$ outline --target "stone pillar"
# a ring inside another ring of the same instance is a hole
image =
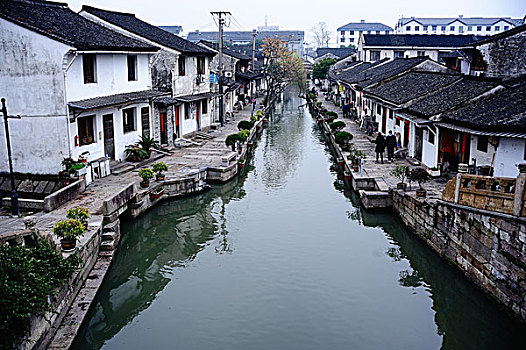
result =
[[[455,193],[454,198],[454,203],[457,204],[458,204],[459,200],[460,190],[461,184],[462,174],[458,173],[456,177]]]
[[[524,193],[526,186],[526,163],[518,164],[519,170],[519,176],[517,177],[515,189],[514,202],[513,211],[513,215],[520,216],[522,209],[524,205]]]

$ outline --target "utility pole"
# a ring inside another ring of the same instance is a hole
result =
[[[231,15],[231,12],[220,11],[211,12],[212,16],[218,15],[219,37],[218,45],[219,47],[219,70],[218,74],[219,78],[219,95],[220,93],[219,112],[220,122],[221,126],[224,126],[224,107],[223,84],[223,26],[225,23],[225,19],[222,15]]]
[[[255,72],[255,59],[256,41],[256,37],[257,33],[255,29],[254,28],[252,35],[253,35],[252,50],[252,58],[251,67],[253,72]]]
[[[19,214],[19,208],[18,195],[16,191],[13,169],[11,150],[9,131],[8,122],[8,118],[13,118],[20,119],[20,116],[8,116],[7,111],[5,98],[1,98],[2,108],[2,112],[4,119],[5,129],[5,133],[7,145],[8,156],[10,171],[11,188],[12,190],[11,198],[12,214],[18,216]]]

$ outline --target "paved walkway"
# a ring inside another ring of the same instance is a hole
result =
[[[395,158],[391,163],[387,159],[387,152],[384,153],[384,163],[376,163],[375,143],[372,142],[376,138],[376,134],[372,136],[368,136],[360,127],[358,123],[350,119],[344,119],[341,108],[337,106],[331,101],[326,101],[320,96],[317,101],[322,101],[322,106],[326,108],[330,111],[333,111],[339,114],[338,120],[345,122],[346,126],[343,130],[352,134],[353,138],[352,142],[355,148],[365,153],[367,157],[364,164],[363,171],[363,175],[367,177],[374,178],[381,190],[387,190],[396,186],[400,180],[389,173],[397,166],[395,165],[406,165],[411,168],[415,168],[406,159]],[[445,188],[446,180],[441,178],[437,178],[425,184],[424,187],[428,191],[427,198],[441,198],[443,189]],[[413,189],[417,188],[419,184],[412,184]],[[343,153],[347,155],[348,151]]]
[[[214,137],[209,140],[195,139],[200,145],[174,149],[171,154],[160,159],[168,165],[169,169],[166,173],[166,179],[173,179],[185,177],[190,170],[206,167],[220,166],[222,162],[221,158],[233,151],[224,144],[226,136],[237,131],[237,123],[241,120],[248,120],[251,116],[252,109],[249,104],[241,111],[235,113],[232,119],[228,121],[218,130],[212,130],[207,134]],[[80,205],[88,208],[93,215],[92,219],[102,215],[102,204],[104,200],[118,193],[131,183],[141,181],[137,173],[139,168],[132,171],[95,180],[87,187],[85,192],[72,201],[49,213],[40,212],[31,216],[31,220],[36,224],[40,232],[50,232],[55,222],[64,218],[67,210],[72,207]],[[18,233],[27,232],[24,222],[25,218],[11,217],[7,211],[2,211],[4,215],[0,215],[0,237],[11,236]]]

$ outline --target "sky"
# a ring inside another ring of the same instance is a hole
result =
[[[381,22],[394,28],[399,17],[456,17],[460,15],[467,17],[504,17],[523,18],[526,14],[526,0],[451,0],[431,1],[419,0],[399,1],[393,0],[359,1],[351,0],[329,1],[267,0],[250,2],[237,0],[200,0],[196,2],[185,0],[61,0],[78,12],[84,4],[109,10],[133,13],[139,18],[155,25],[183,25],[184,34],[194,30],[209,31],[218,31],[210,11],[230,11],[234,19],[226,30],[252,30],[265,24],[265,16],[269,25],[278,26],[282,29],[305,30],[306,42],[312,42],[311,27],[320,22],[326,22],[331,34],[331,45],[336,47],[336,28],[351,22],[358,22],[363,19],[368,22]]]

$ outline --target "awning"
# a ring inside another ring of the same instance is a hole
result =
[[[220,95],[219,93],[207,92],[205,93],[193,94],[189,95],[179,96],[174,97],[174,99],[180,102],[184,103],[191,102],[199,100],[212,98]]]
[[[485,131],[475,130],[465,127],[453,124],[442,122],[436,122],[435,125],[441,127],[449,129],[468,133],[476,135],[492,136],[497,137],[520,138],[526,139],[526,134],[524,133],[503,132],[499,132]]]
[[[126,93],[104,96],[69,102],[68,105],[71,109],[82,110],[98,109],[106,107],[117,106],[141,102],[149,102],[151,98],[162,96],[169,96],[170,93],[151,90],[144,90],[146,91],[141,91]]]
[[[182,104],[183,103],[174,98],[170,97],[157,97],[159,98],[154,98],[154,103],[166,106],[178,106]]]

